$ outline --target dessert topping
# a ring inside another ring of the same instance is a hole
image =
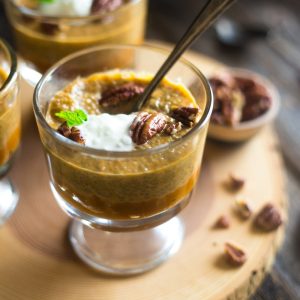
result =
[[[74,111],[62,111],[54,114],[56,116],[66,121],[66,125],[69,127],[80,125],[84,123],[88,119],[86,114],[83,110],[79,109],[78,109]]]
[[[168,122],[165,127],[164,130],[165,133],[169,135],[174,135],[182,129],[182,123],[178,122]]]
[[[224,215],[223,215],[219,217],[216,222],[214,227],[216,228],[225,229],[229,228],[230,226],[230,221],[228,217]]]
[[[115,107],[125,102],[127,102],[133,99],[144,92],[144,87],[138,85],[133,83],[126,83],[126,84],[112,88],[109,89],[103,92],[102,95],[101,99],[99,100],[99,104],[104,107]]]
[[[171,113],[171,117],[180,122],[184,125],[190,127],[192,127],[197,121],[197,120],[199,113],[199,108],[193,107],[178,107],[180,108],[173,109]]]
[[[85,144],[85,141],[79,129],[75,127],[71,127],[71,129],[67,124],[67,122],[64,122],[59,126],[57,130],[58,132],[59,133],[69,139],[80,144]]]
[[[83,123],[82,125],[78,126],[82,134],[85,139],[85,145],[89,147],[110,151],[131,151],[134,149],[134,145],[130,136],[129,129],[133,121],[136,116],[135,114],[125,115],[127,114],[117,114],[113,115],[105,113],[98,115],[89,115],[88,121]]]
[[[280,213],[273,204],[269,203],[268,202],[261,210],[258,214],[255,219],[255,225],[259,227],[261,229],[267,231],[271,231],[276,229],[283,223],[282,218]]]
[[[81,16],[87,16],[91,14],[92,0],[86,0],[82,1],[74,0],[39,0],[39,6],[38,8],[41,13],[45,15],[52,16],[74,16],[72,17]]]
[[[44,34],[48,35],[52,36],[50,35],[55,35],[59,30],[59,26],[56,24],[49,23],[45,22],[41,22],[39,25],[40,29]]]
[[[136,145],[141,145],[145,143],[157,134],[163,131],[165,128],[167,124],[167,118],[164,114],[160,113],[156,113],[140,112],[136,117],[132,124],[130,128],[130,134],[134,143],[138,144]]]
[[[228,243],[225,243],[225,253],[227,260],[231,265],[235,266],[239,266],[243,265],[246,261],[247,260],[247,256],[245,252],[239,247],[230,243],[226,242]]]
[[[93,0],[92,6],[91,9],[91,13],[94,14],[104,11],[107,12],[112,11],[116,9],[123,4],[123,0]]]

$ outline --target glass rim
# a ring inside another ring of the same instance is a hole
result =
[[[192,137],[202,128],[208,123],[213,107],[213,96],[211,88],[206,78],[201,71],[190,62],[182,57],[177,61],[182,63],[198,76],[204,86],[207,98],[207,102],[202,115],[197,124],[186,134],[180,139],[152,148],[144,149],[140,149],[133,151],[113,151],[98,149],[81,145],[66,138],[54,130],[47,122],[38,104],[39,95],[45,82],[59,67],[72,60],[84,55],[98,51],[113,49],[131,49],[138,50],[140,49],[149,50],[163,54],[167,57],[169,51],[163,48],[149,45],[126,45],[112,44],[110,45],[104,45],[88,48],[74,53],[65,57],[52,66],[42,77],[35,88],[33,98],[33,109],[38,122],[46,131],[52,137],[61,144],[82,152],[86,154],[104,157],[114,157],[118,158],[123,157],[135,157],[155,154],[177,146]]]
[[[17,76],[17,58],[16,54],[12,48],[4,39],[0,38],[0,48],[1,48],[5,51],[7,55],[10,60],[10,70],[8,75],[2,86],[0,88],[0,96],[6,92],[14,81]]]
[[[15,0],[9,0],[8,2],[12,4],[18,11],[25,15],[29,17],[39,18],[43,18],[53,22],[59,20],[64,19],[70,21],[80,21],[84,20],[88,21],[92,21],[103,18],[104,16],[108,16],[113,15],[118,12],[130,6],[136,5],[137,4],[144,0],[131,0],[127,3],[122,4],[121,6],[112,11],[108,12],[104,12],[99,14],[84,16],[70,16],[66,15],[54,16],[42,14],[38,12],[35,10],[28,8],[24,6],[20,6],[15,3]]]

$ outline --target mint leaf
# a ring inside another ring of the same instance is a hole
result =
[[[38,0],[39,3],[52,3],[56,0]]]
[[[78,109],[74,111],[62,111],[58,113],[55,113],[56,116],[66,121],[68,127],[71,127],[80,125],[87,121],[87,115],[83,110],[79,109]]]

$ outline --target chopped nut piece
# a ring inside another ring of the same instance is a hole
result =
[[[226,229],[230,227],[230,221],[228,217],[224,215],[220,216],[217,220],[215,224],[215,228]]]
[[[248,219],[250,218],[252,214],[252,210],[247,202],[243,200],[239,199],[237,200],[236,201],[236,210],[240,217],[244,219]]]
[[[265,230],[266,231],[271,231],[276,229],[283,223],[282,218],[280,213],[276,207],[272,204],[268,202],[261,210],[258,214],[255,219],[255,225],[261,229]]]
[[[197,118],[199,114],[199,109],[195,107],[178,107],[180,108],[173,109],[171,113],[171,117],[180,122],[184,125],[190,127],[191,127],[197,122]]]
[[[115,10],[117,8],[122,5],[123,1],[124,0],[94,0],[92,4],[91,11],[92,14],[94,14],[105,11],[106,12]]]
[[[81,134],[79,129],[75,127],[72,127],[71,130],[71,134],[70,132],[69,139],[70,139],[76,142],[81,144],[85,144],[85,141]]]
[[[223,86],[231,87],[231,88],[235,86],[235,82],[233,77],[228,73],[222,72],[219,76],[215,76],[209,79],[209,81],[210,83],[213,88],[217,88]]]
[[[254,80],[250,78],[246,78],[238,76],[234,76],[234,78],[236,85],[240,88],[243,93],[246,93],[253,88],[254,88],[255,84]]]
[[[153,113],[153,114],[146,112],[140,112],[134,120],[130,128],[130,134],[134,143],[138,144],[136,145],[141,145],[145,143],[152,138],[157,134],[163,131],[167,124],[167,120],[166,116],[161,113]]]
[[[234,266],[240,266],[244,264],[246,262],[247,258],[246,253],[240,248],[230,243],[225,243],[225,252],[226,258],[229,263]]]
[[[79,129],[75,127],[70,128],[68,127],[66,121],[59,126],[57,130],[58,132],[59,133],[65,137],[73,141],[81,144],[85,144],[85,141],[83,137],[82,137]]]
[[[234,191],[240,190],[244,185],[245,184],[245,180],[242,178],[232,174],[229,175],[229,180],[228,184],[230,189]]]
[[[107,90],[102,93],[102,96],[100,100],[99,99],[99,104],[104,107],[115,107],[126,102],[128,102],[144,92],[144,87],[138,85],[133,83],[128,83],[121,86],[118,86]]]
[[[67,126],[67,122],[62,123],[60,126],[59,126],[57,130],[58,132],[59,133],[64,136],[68,138],[71,132],[71,129]]]
[[[180,131],[182,128],[182,123],[178,122],[173,123],[169,122],[170,123],[167,123],[164,129],[164,132],[169,135],[173,135]]]
[[[212,116],[212,122],[221,125],[228,125],[232,126],[240,122],[242,115],[242,108],[245,102],[245,98],[241,91],[237,87],[234,78],[230,74],[226,74],[226,76],[220,77],[214,77],[210,79],[210,83],[214,94],[215,101]]]
[[[57,34],[59,31],[59,26],[56,24],[49,23],[43,22],[41,23],[40,24],[40,28],[41,32],[47,35],[51,36]]]

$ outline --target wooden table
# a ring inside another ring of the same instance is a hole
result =
[[[297,71],[286,63],[283,58],[274,53],[263,40],[250,44],[246,51],[229,51],[218,46],[215,40],[213,31],[209,31],[195,44],[194,49],[213,57],[229,65],[249,68],[259,72],[270,78],[279,89],[284,100],[284,104],[277,123],[278,131],[283,142],[282,147],[289,158],[286,162],[287,170],[287,185],[290,198],[290,213],[285,244],[278,256],[271,275],[267,277],[261,287],[253,297],[253,300],[266,299],[282,299],[286,300],[293,299],[300,299],[300,258],[299,254],[300,244],[298,229],[300,225],[300,208],[298,204],[300,191],[300,184],[299,171],[296,170],[291,149],[295,148],[293,139],[289,139],[286,126],[299,110],[299,82],[297,82]],[[194,0],[179,1],[167,0],[150,0],[149,26],[148,37],[152,39],[159,39],[175,43],[195,13],[196,5]],[[300,10],[299,0],[293,0],[278,1],[272,0],[243,0],[232,8],[226,15],[236,18],[254,20],[267,23],[278,23],[283,19],[295,22],[294,26],[298,26],[296,15]],[[3,15],[3,9],[0,1],[0,36],[4,36],[11,41],[11,37]],[[300,118],[295,121],[295,126],[300,126]]]
[[[282,149],[286,159],[287,186],[290,202],[289,222],[284,246],[278,256],[271,275],[267,277],[261,287],[252,300],[300,299],[300,241],[299,237],[300,219],[300,207],[299,203],[300,187],[300,172],[295,167],[300,161],[295,155],[296,148],[300,154],[300,149],[295,146],[295,142],[300,140],[299,128],[300,124],[300,96],[299,79],[300,69],[297,73],[294,67],[288,64],[283,57],[275,53],[264,40],[257,40],[250,44],[247,49],[234,51],[220,46],[216,40],[214,31],[210,30],[201,37],[192,48],[217,59],[228,65],[236,67],[244,67],[258,72],[268,77],[278,88],[283,99],[282,108],[276,123],[278,132],[282,143]],[[244,0],[238,2],[226,13],[226,17],[230,17],[236,20],[261,23],[274,27],[279,27],[282,23],[290,25],[296,31],[294,37],[300,37],[300,26],[299,22],[300,4],[299,0]],[[148,35],[152,38],[164,40],[175,43],[195,14],[197,5],[195,0],[176,1],[168,0],[151,0],[149,20],[149,30]],[[294,130],[291,136],[290,127]]]

